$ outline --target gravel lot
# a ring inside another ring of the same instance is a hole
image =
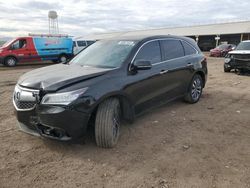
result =
[[[209,73],[208,81],[202,97],[199,103],[192,105],[184,103],[180,100],[171,103],[151,111],[137,118],[134,124],[122,126],[122,134],[116,149],[103,149],[96,147],[92,131],[86,140],[82,140],[72,143],[59,142],[30,136],[18,130],[11,100],[12,91],[19,76],[28,71],[41,66],[28,65],[11,68],[0,67],[0,179],[0,187],[125,187],[188,187],[192,188],[231,187],[237,188],[250,187],[250,77],[223,72],[223,59],[208,58]]]

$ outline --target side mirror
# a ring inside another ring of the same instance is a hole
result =
[[[136,60],[133,64],[133,69],[136,70],[147,70],[152,68],[152,65],[150,61],[144,60]]]

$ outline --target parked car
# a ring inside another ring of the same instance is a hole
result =
[[[214,46],[212,42],[210,41],[202,41],[202,40],[198,42],[198,44],[199,48],[203,51],[208,51],[212,49],[213,47],[214,49]]]
[[[0,62],[7,66],[14,66],[18,63],[27,62],[50,60],[57,62],[64,62],[73,56],[73,43],[72,39],[66,36],[43,35],[32,36],[24,37],[19,37],[5,43],[0,49]]]
[[[27,73],[20,77],[14,91],[13,101],[16,111],[17,118],[20,124],[20,128],[24,131],[32,134],[59,140],[70,140],[83,135],[90,121],[93,120],[95,124],[95,138],[98,146],[108,148],[115,146],[119,136],[121,119],[133,122],[135,116],[152,107],[179,98],[183,98],[190,103],[195,103],[199,101],[206,82],[207,74],[207,62],[194,40],[184,37],[168,36],[150,36],[146,37],[134,36],[124,36],[98,41],[81,52],[68,63],[54,65],[37,69]]]
[[[233,50],[234,48],[235,50],[236,45],[232,44],[222,44],[220,45],[215,48],[210,50],[210,56],[213,57],[225,57],[225,54],[226,56],[228,52]]]
[[[229,72],[233,69],[237,69],[240,71],[249,71],[250,69],[250,40],[245,40],[247,41],[242,41],[236,48],[236,49],[228,53],[228,54],[225,59],[224,66],[224,72]]]
[[[76,55],[88,46],[96,42],[95,40],[85,40],[81,38],[77,38],[73,39],[73,51],[74,55]]]

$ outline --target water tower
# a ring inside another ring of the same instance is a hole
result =
[[[58,20],[58,16],[57,12],[52,10],[53,11],[49,11],[48,13],[49,25],[49,34],[59,34]]]

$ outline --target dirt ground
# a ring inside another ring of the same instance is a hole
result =
[[[28,71],[41,66],[19,66],[15,68],[8,68],[0,67],[0,173],[0,187],[113,187],[152,187],[217,188],[229,187],[236,188],[250,187],[250,77],[223,72],[223,59],[208,58],[209,74],[207,84],[202,97],[199,103],[192,105],[184,103],[180,100],[171,103],[151,111],[137,118],[134,124],[124,125],[118,145],[113,149],[101,149],[96,146],[93,135],[88,137],[85,142],[81,140],[73,143],[59,142],[35,137],[19,131],[13,109],[11,97],[14,86],[19,76]]]

